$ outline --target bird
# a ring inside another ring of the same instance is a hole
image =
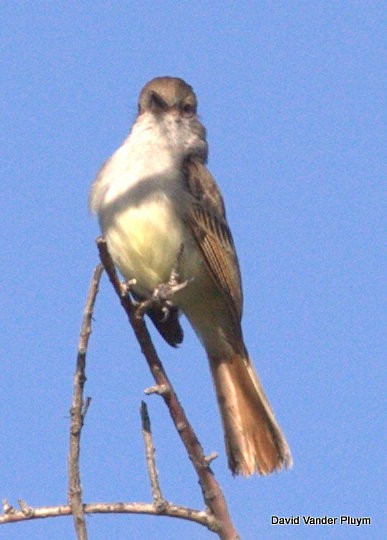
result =
[[[249,476],[255,473],[265,475],[292,466],[292,458],[288,444],[275,417],[245,345],[241,324],[243,300],[240,269],[233,239],[226,217],[225,207],[221,191],[207,167],[208,147],[205,128],[198,117],[196,96],[191,86],[179,77],[162,76],[154,78],[143,87],[138,97],[138,113],[127,137],[122,144],[102,166],[90,188],[89,205],[92,212],[97,214],[101,231],[115,265],[126,280],[131,283],[131,293],[140,302],[158,295],[166,300],[153,303],[148,314],[165,341],[172,346],[178,346],[183,341],[183,332],[179,320],[181,313],[187,318],[206,351],[222,420],[228,464],[233,475]]]

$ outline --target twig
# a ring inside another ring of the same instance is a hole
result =
[[[19,509],[13,507],[5,498],[2,500],[3,512],[0,516],[0,525],[29,520],[73,515],[74,523],[78,540],[87,540],[87,534],[85,520],[85,514],[110,513],[160,515],[188,520],[202,525],[219,534],[220,525],[212,512],[207,510],[201,511],[171,503],[163,499],[158,480],[154,457],[154,450],[150,428],[150,423],[145,404],[142,408],[144,439],[146,434],[147,463],[152,486],[153,503],[129,502],[116,502],[82,503],[82,493],[79,469],[80,437],[83,424],[91,399],[88,397],[83,401],[83,388],[86,380],[85,373],[86,354],[91,328],[92,315],[102,271],[101,264],[94,271],[85,307],[78,348],[77,362],[74,380],[73,400],[71,409],[70,438],[70,445],[68,461],[69,477],[69,504],[52,506],[32,507],[26,501],[19,499]],[[148,389],[148,393],[169,394],[170,386],[162,384],[158,384]],[[125,289],[118,288],[120,296],[125,297]],[[221,538],[236,538],[222,535]]]
[[[145,448],[147,467],[151,485],[153,501],[156,507],[160,510],[164,508],[167,502],[162,495],[158,477],[158,473],[155,461],[155,449],[153,443],[151,429],[150,420],[146,403],[142,400],[141,405],[142,432],[145,446]]]
[[[219,485],[215,478],[194,431],[188,420],[182,407],[160,361],[142,317],[137,314],[128,294],[124,294],[121,284],[116,272],[105,242],[101,237],[97,241],[101,261],[117,294],[133,328],[149,367],[158,387],[167,389],[160,394],[167,405],[176,428],[198,475],[203,494],[204,500],[210,511],[213,515],[219,527],[218,534],[222,540],[237,540],[239,536],[231,520],[223,494]]]
[[[70,435],[68,465],[68,497],[75,528],[77,534],[78,540],[87,540],[87,532],[82,501],[82,489],[80,479],[79,463],[80,449],[80,438],[85,416],[91,400],[89,397],[83,400],[83,390],[86,379],[85,372],[86,355],[89,337],[91,333],[91,325],[93,310],[101,276],[104,268],[99,264],[94,271],[89,290],[85,306],[78,347],[76,370],[74,375],[73,392],[73,398],[70,413],[71,420],[70,425]]]
[[[83,504],[83,512],[86,514],[110,513],[135,514],[160,515],[188,520],[205,526],[210,530],[217,531],[217,524],[211,515],[204,511],[200,511],[185,507],[168,503],[165,509],[161,510],[156,507],[153,503],[104,502],[98,503]],[[22,510],[17,510],[8,504],[8,511],[0,515],[0,525],[2,524],[25,521],[35,519],[67,516],[72,514],[72,507],[69,505],[65,505],[38,507],[32,507],[28,506],[28,514]]]

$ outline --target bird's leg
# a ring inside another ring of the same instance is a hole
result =
[[[165,314],[166,319],[168,315],[168,308],[173,305],[172,299],[175,294],[176,293],[186,287],[191,280],[189,279],[179,282],[179,273],[178,269],[184,249],[184,244],[181,244],[177,255],[175,264],[171,271],[169,279],[167,283],[163,283],[156,287],[153,292],[152,297],[158,302],[162,304],[162,310]]]
[[[181,282],[179,282],[179,275],[178,268],[184,249],[184,245],[181,244],[177,255],[175,264],[171,271],[168,281],[157,286],[154,290],[150,298],[140,303],[138,307],[140,313],[143,314],[149,309],[156,305],[161,308],[164,315],[163,320],[164,322],[168,317],[170,308],[174,305],[172,301],[173,296],[179,291],[186,287],[189,282],[192,281],[192,278]]]

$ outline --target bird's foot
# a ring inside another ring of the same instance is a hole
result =
[[[123,282],[120,283],[121,287],[121,297],[124,297],[128,295],[136,284],[138,282],[137,281],[134,277],[133,279],[127,280]]]
[[[170,308],[174,306],[173,298],[175,294],[185,288],[187,285],[193,278],[179,282],[179,276],[178,267],[183,251],[184,247],[182,243],[176,258],[176,263],[171,272],[168,282],[159,284],[154,290],[151,297],[144,301],[139,306],[139,311],[143,314],[148,310],[156,305],[156,306],[160,308],[164,315],[163,322],[166,321],[169,315]]]

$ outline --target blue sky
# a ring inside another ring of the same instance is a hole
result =
[[[0,495],[16,506],[18,497],[35,506],[66,502],[66,465],[70,403],[77,342],[85,296],[97,255],[94,241],[99,229],[87,210],[88,188],[102,162],[119,146],[135,117],[137,93],[147,80],[161,74],[186,78],[198,94],[200,115],[207,128],[210,151],[209,167],[222,190],[242,269],[245,303],[243,324],[247,345],[294,454],[293,470],[265,478],[233,478],[227,469],[220,422],[204,351],[185,322],[185,343],[175,351],[154,338],[168,373],[207,453],[220,452],[212,467],[225,493],[234,522],[244,540],[267,539],[382,538],[385,442],[383,438],[384,388],[383,278],[386,270],[381,244],[386,221],[383,212],[383,121],[385,93],[382,66],[384,2],[248,2],[143,1],[139,2],[3,2],[1,12],[2,122],[0,265],[1,390]],[[152,379],[109,284],[104,278],[97,304],[88,360],[86,394],[93,397],[82,438],[82,477],[85,501],[149,501],[150,495],[140,433],[139,404]],[[148,397],[161,481],[166,497],[176,503],[203,508],[197,481],[160,398]],[[205,540],[215,536],[197,525],[165,518],[114,515],[88,517],[89,536],[92,540],[153,538]],[[72,519],[61,518],[0,527],[0,540],[73,539]],[[270,516],[309,515],[372,517],[371,527],[272,527]]]

